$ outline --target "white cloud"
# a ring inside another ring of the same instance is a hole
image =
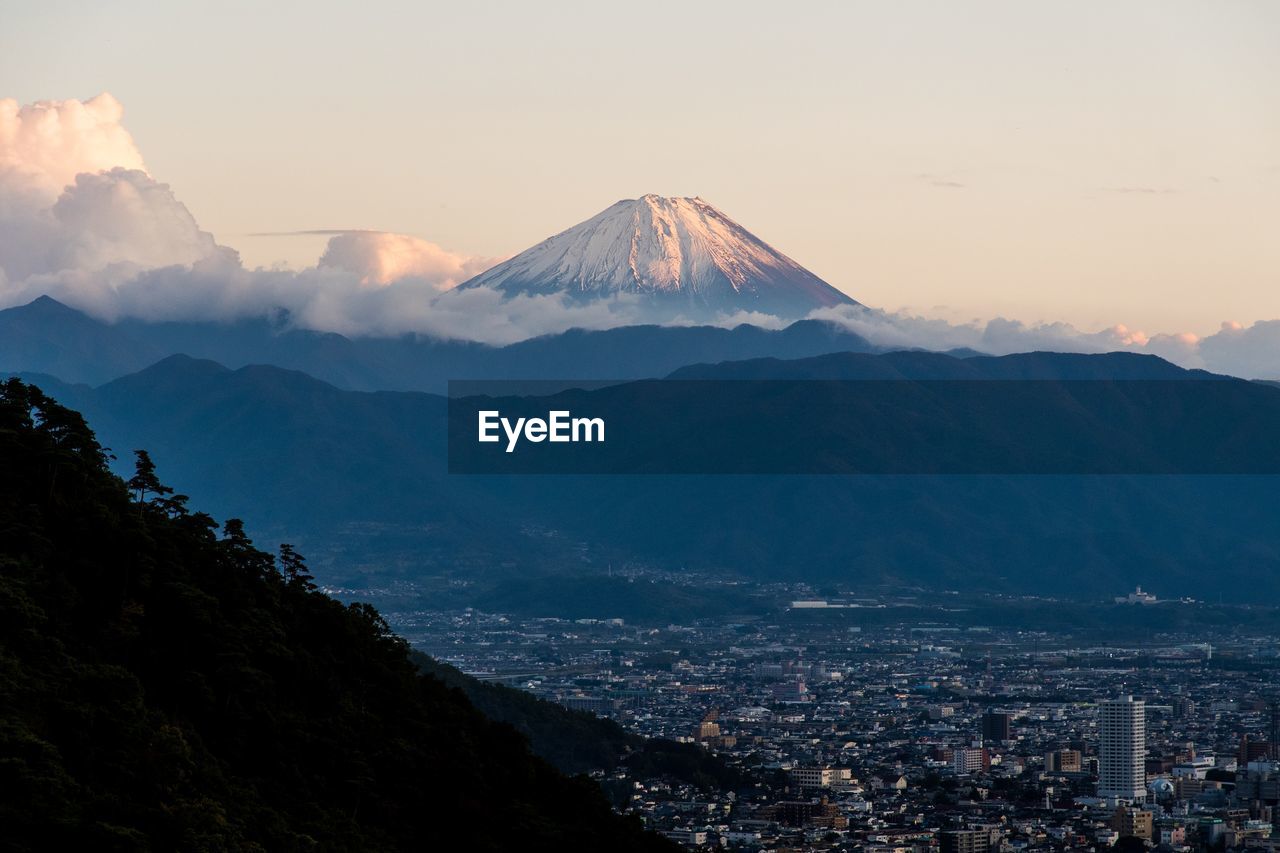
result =
[[[1102,352],[1120,349],[1140,348],[1144,335],[1120,325],[1094,333],[1083,332],[1064,322],[1031,324],[1000,317],[988,320],[955,323],[942,319],[917,315],[906,311],[891,312],[862,306],[843,305],[816,311],[809,316],[836,323],[855,332],[875,344],[887,347],[922,348],[937,350],[970,349],[992,354],[1046,350],[1069,352]]]
[[[1030,324],[1002,318],[958,324],[903,312],[890,312],[863,307],[841,306],[813,312],[812,317],[836,322],[876,344],[888,347],[913,347],[940,350],[967,348],[996,355],[1039,350],[1090,353],[1125,351],[1152,354],[1188,368],[1201,368],[1216,372],[1250,378],[1280,378],[1280,320],[1258,322],[1246,327],[1238,323],[1223,323],[1220,332],[1202,338],[1192,333],[1163,333],[1149,334],[1120,324],[1097,332],[1084,332],[1065,322]]]
[[[104,287],[140,270],[177,264],[190,265],[230,250],[221,249],[168,188],[148,175],[140,152],[121,123],[123,107],[106,93],[86,101],[44,101],[20,107],[14,100],[0,100],[0,264],[7,293],[28,291],[31,284],[51,276],[101,273]]]
[[[122,123],[123,106],[107,92],[88,100],[42,101],[22,106],[12,99],[0,99],[0,179],[6,187],[20,186],[42,195],[51,203],[78,174],[99,172],[117,167],[145,172],[142,156]]]
[[[104,289],[142,270],[173,265],[190,265],[219,256],[234,258],[234,251],[217,245],[211,234],[200,230],[193,216],[175,197],[167,185],[159,183],[140,170],[114,168],[108,171],[78,174],[50,206],[9,204],[0,213],[0,267],[9,283],[9,291],[46,280],[79,273],[97,273]],[[10,189],[0,178],[0,196]]]
[[[472,257],[451,252],[435,244],[413,236],[375,231],[350,231],[332,237],[318,263],[318,267],[344,270],[357,276],[363,286],[382,286],[404,279],[416,279],[429,283],[438,291],[448,290],[496,264],[501,259]]]
[[[1280,320],[1258,321],[1247,328],[1236,322],[1224,322],[1217,333],[1207,336],[1198,342],[1198,355],[1207,369],[1250,377],[1280,379]]]
[[[580,303],[559,294],[507,297],[489,288],[454,289],[439,294],[420,281],[402,280],[380,288],[355,291],[340,287],[321,291],[296,313],[300,324],[312,328],[324,328],[348,334],[402,334],[410,331],[435,337],[504,344],[572,328],[599,329],[636,323],[640,305],[633,297]]]
[[[54,247],[54,268],[101,269],[114,264],[133,264],[143,268],[193,264],[216,255],[218,248],[211,234],[200,230],[193,216],[175,197],[168,186],[157,182],[141,171],[117,167],[107,171],[77,174],[74,184],[67,187],[51,209],[62,239]]]

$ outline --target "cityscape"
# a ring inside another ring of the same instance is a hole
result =
[[[761,619],[697,619],[687,624],[631,624],[620,618],[519,617],[470,609],[447,611],[387,610],[394,627],[420,649],[485,681],[507,684],[580,712],[606,717],[641,735],[690,743],[724,760],[738,785],[694,784],[621,772],[595,773],[621,811],[641,815],[647,825],[690,849],[779,850],[855,850],[882,853],[1097,850],[1118,844],[1165,850],[1273,849],[1273,820],[1280,817],[1280,637],[1238,630],[1162,631],[1118,641],[1091,638],[1088,632],[983,626],[945,617],[961,610],[941,596],[890,594],[855,599],[792,598]],[[1095,606],[1111,616],[1153,616],[1170,603],[1138,588]],[[923,612],[911,623],[864,625],[854,616],[884,611],[909,600]],[[776,595],[813,593],[802,586],[770,590]]]

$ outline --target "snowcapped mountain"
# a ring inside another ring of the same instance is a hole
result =
[[[589,219],[534,246],[460,285],[464,288],[491,287],[510,295],[562,293],[585,299],[633,293],[651,297],[655,314],[696,318],[747,310],[791,318],[804,316],[815,308],[856,302],[753,235],[715,207],[699,198],[668,198],[650,194],[638,199],[622,200]]]

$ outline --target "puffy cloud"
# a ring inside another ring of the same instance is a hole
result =
[[[1188,368],[1206,368],[1199,348],[1202,339],[1194,333],[1169,333],[1152,334],[1142,350]],[[1220,372],[1236,373],[1236,370],[1224,370]]]
[[[142,157],[129,133],[122,125],[123,106],[107,92],[88,100],[41,101],[21,107],[14,99],[0,99],[0,179],[6,186],[19,185],[42,194],[52,201],[78,174],[99,172],[117,167],[145,171]]]
[[[442,338],[504,344],[572,328],[600,329],[635,323],[642,312],[639,300],[631,296],[583,303],[559,294],[508,297],[490,288],[453,289],[442,293],[433,292],[430,285],[409,279],[395,282],[380,288],[355,290],[349,287],[320,288],[296,314],[300,325],[352,334],[396,335],[411,332]]]
[[[0,266],[10,283],[74,272],[101,273],[104,286],[140,270],[172,265],[189,265],[232,250],[217,246],[211,234],[200,230],[193,216],[175,197],[168,186],[157,182],[140,170],[114,168],[108,171],[78,174],[51,205],[11,205],[0,213]],[[8,189],[0,178],[0,195]]]
[[[892,312],[861,306],[842,305],[815,311],[809,316],[839,324],[857,333],[871,342],[885,347],[924,348],[935,350],[970,349],[993,354],[1039,350],[1052,350],[1070,352],[1100,352],[1126,347],[1125,339],[1132,340],[1133,334],[1122,325],[1095,333],[1084,333],[1069,324],[1060,322],[1034,324],[998,317],[990,320],[952,323],[942,319],[920,316],[904,311]]]
[[[0,100],[0,267],[7,292],[23,291],[51,277],[100,272],[104,287],[140,270],[171,265],[189,265],[230,250],[220,249],[169,189],[147,174],[140,152],[121,123],[123,108],[111,95],[105,93],[86,101],[44,101],[20,107],[14,100]]]
[[[637,323],[642,316],[642,300],[632,297],[583,303],[558,294],[506,298],[496,290],[480,288],[439,292],[433,284],[420,279],[402,279],[380,287],[362,286],[351,272],[314,267],[299,271],[243,268],[235,258],[213,257],[187,267],[173,266],[138,272],[110,288],[103,288],[98,277],[72,273],[41,280],[17,302],[26,302],[44,293],[102,318],[135,317],[151,321],[277,316],[284,310],[293,326],[356,336],[393,336],[410,333],[442,338],[503,344],[573,328],[598,329]]]
[[[1280,378],[1280,320],[1258,322],[1247,328],[1238,323],[1223,323],[1220,332],[1202,338],[1193,333],[1149,334],[1120,325],[1096,332],[1084,332],[1065,322],[1029,324],[1003,318],[957,324],[904,312],[890,312],[858,306],[841,306],[814,312],[811,316],[837,323],[882,346],[942,350],[963,348],[994,354],[1042,350],[1089,353],[1127,351],[1156,355],[1183,366],[1250,378]]]
[[[448,290],[494,265],[501,259],[471,257],[448,251],[435,244],[413,236],[375,231],[348,231],[332,237],[319,261],[319,267],[344,270],[358,276],[361,284],[367,286],[383,286],[402,279],[418,279],[429,283],[438,291]]]
[[[64,241],[54,248],[59,258],[54,268],[101,269],[113,264],[126,263],[148,268],[175,265],[189,265],[212,256],[219,250],[212,235],[199,229],[194,217],[174,196],[168,185],[157,182],[141,171],[116,167],[109,171],[78,174],[73,185],[67,187],[51,209]]]
[[[1207,369],[1255,378],[1280,379],[1280,320],[1258,321],[1247,327],[1235,322],[1224,322],[1217,333],[1207,336],[1198,342],[1198,355]]]

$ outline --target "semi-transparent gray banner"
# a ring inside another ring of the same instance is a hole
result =
[[[937,380],[663,380],[616,382],[532,381],[470,381],[450,383],[448,438],[451,474],[1275,474],[1280,473],[1280,388],[1238,380]]]

